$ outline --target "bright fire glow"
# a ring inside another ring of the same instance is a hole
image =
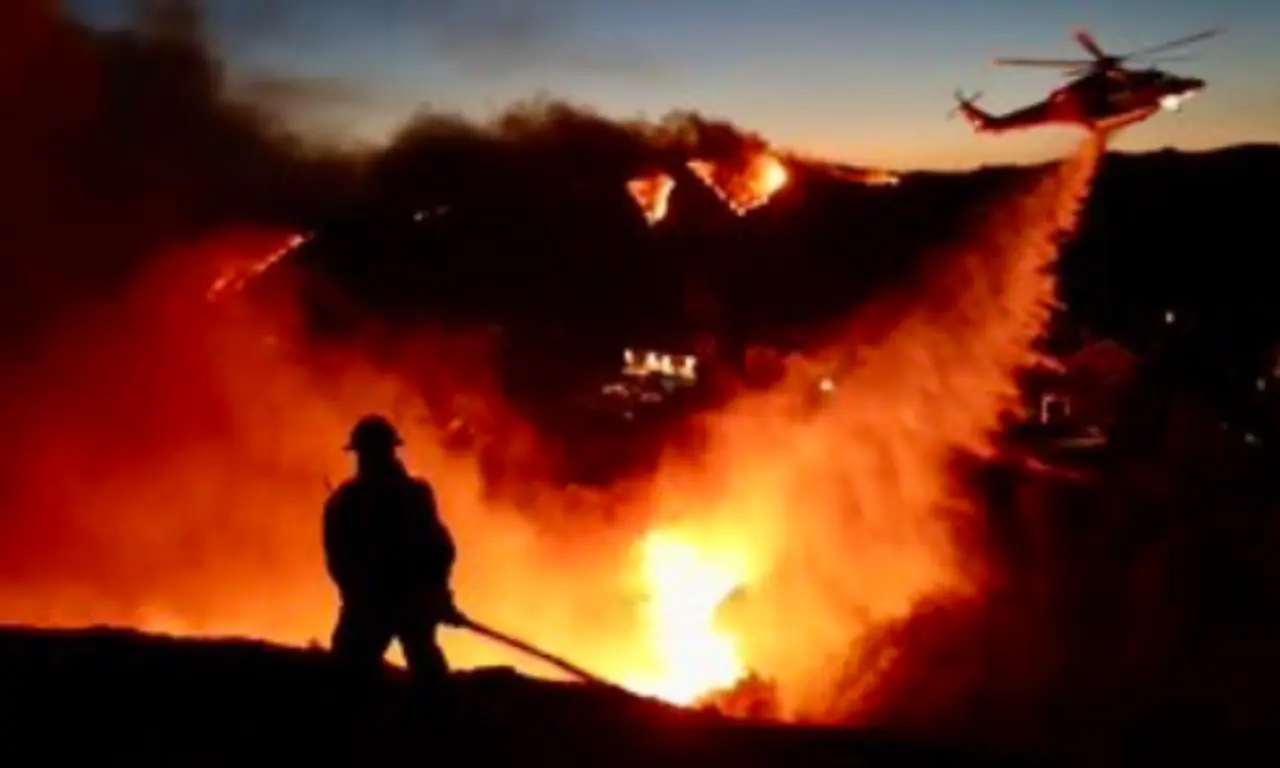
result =
[[[675,186],[675,180],[668,174],[659,172],[635,178],[628,181],[626,187],[628,192],[641,210],[647,223],[652,226],[664,220],[668,213],[670,196]]]
[[[877,169],[867,172],[861,179],[862,183],[872,186],[897,186],[900,182],[900,176],[893,172],[885,170]]]
[[[719,558],[668,531],[656,531],[644,538],[641,545],[644,579],[648,591],[645,614],[659,668],[655,676],[629,680],[629,685],[633,690],[684,705],[691,704],[709,692],[728,688],[745,676],[747,669],[734,636],[717,626],[717,611],[734,591],[743,586],[746,576],[744,563]]]
[[[766,204],[789,183],[791,174],[785,163],[772,153],[763,151],[752,154],[742,166],[697,159],[688,162],[686,167],[738,215],[742,216]]]

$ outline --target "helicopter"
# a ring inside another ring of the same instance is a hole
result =
[[[1000,133],[1054,124],[1079,126],[1093,133],[1108,132],[1143,121],[1161,110],[1178,111],[1185,101],[1206,87],[1205,80],[1174,75],[1156,68],[1136,69],[1124,66],[1128,61],[1177,48],[1218,35],[1223,30],[1214,28],[1122,55],[1107,54],[1087,30],[1077,30],[1074,35],[1076,41],[1092,58],[1079,60],[1057,59],[1004,58],[993,60],[995,65],[1058,68],[1074,80],[1056,89],[1043,101],[1000,115],[992,115],[975,105],[980,93],[967,97],[959,90],[955,95],[958,104],[948,116],[961,115],[977,133]],[[1152,62],[1177,60],[1184,57],[1166,57]]]

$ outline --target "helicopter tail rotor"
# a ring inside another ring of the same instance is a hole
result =
[[[981,90],[975,92],[969,96],[966,97],[962,89],[958,88],[952,93],[957,103],[947,114],[946,118],[951,121],[967,107],[973,107],[983,94]]]

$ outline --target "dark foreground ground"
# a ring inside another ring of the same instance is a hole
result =
[[[376,706],[361,712],[354,699],[336,683],[323,652],[287,649],[248,641],[194,641],[102,629],[63,632],[0,627],[0,732],[8,765],[45,765],[76,757],[78,764],[226,765],[313,761],[354,764],[396,763],[555,766],[580,765],[991,765],[993,756],[920,745],[904,745],[856,731],[753,725],[676,709],[609,690],[531,680],[499,668],[457,674],[452,718],[447,724],[421,717],[406,701],[403,681],[391,677]]]

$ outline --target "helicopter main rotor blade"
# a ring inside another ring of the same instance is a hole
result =
[[[1094,62],[1085,60],[1050,59],[1014,58],[998,58],[991,61],[996,66],[1017,66],[1059,68],[1058,69],[1093,65]]]
[[[1122,58],[1130,58],[1144,56],[1174,48],[1180,47],[1219,35],[1225,30],[1221,28],[1213,28],[1153,46],[1145,48],[1126,54]]]
[[[1171,56],[1163,56],[1151,58],[1142,58],[1144,62],[1151,65],[1158,66],[1170,62],[1182,62],[1198,60],[1200,57],[1192,55],[1175,55]]]
[[[1098,44],[1090,32],[1083,29],[1077,29],[1074,34],[1076,41],[1097,60],[1106,60],[1110,58],[1102,48]]]

